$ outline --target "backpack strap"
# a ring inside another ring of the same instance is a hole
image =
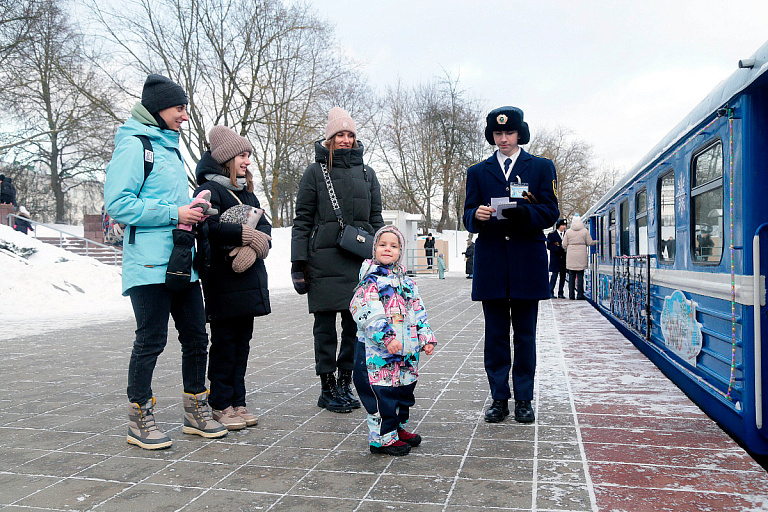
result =
[[[139,196],[148,177],[152,171],[154,160],[154,152],[149,138],[145,135],[133,135],[136,137],[142,142],[144,153],[144,180],[137,194],[137,198]],[[130,226],[130,231],[128,243],[131,244],[135,244],[135,238],[136,226]]]

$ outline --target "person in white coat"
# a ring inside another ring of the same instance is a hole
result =
[[[597,241],[594,241],[578,215],[575,215],[571,224],[571,228],[567,230],[563,238],[562,246],[566,252],[566,266],[569,276],[569,300],[584,300],[584,270],[588,267],[589,259],[589,247],[596,245]]]

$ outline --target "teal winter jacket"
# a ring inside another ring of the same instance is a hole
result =
[[[118,222],[136,227],[135,243],[129,244],[129,227],[123,241],[122,292],[125,296],[130,288],[141,285],[165,283],[166,270],[173,245],[172,232],[178,222],[178,208],[190,203],[190,190],[184,165],[179,156],[179,133],[171,130],[162,130],[140,102],[131,111],[132,117],[116,132],[114,153],[107,167],[104,194],[107,213]],[[134,135],[146,135],[150,140],[154,154],[154,165],[151,173],[144,183],[144,153],[142,142]],[[199,278],[193,269],[191,277],[192,283]]]

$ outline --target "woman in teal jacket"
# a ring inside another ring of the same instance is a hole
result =
[[[122,293],[130,297],[137,324],[136,335],[129,365],[127,394],[129,399],[129,429],[127,441],[146,449],[170,448],[172,440],[156,427],[153,414],[155,400],[151,387],[152,376],[158,357],[166,345],[169,315],[173,317],[182,347],[183,402],[185,410],[183,432],[210,438],[227,435],[227,429],[212,419],[205,382],[208,342],[202,296],[196,272],[192,270],[189,286],[177,292],[165,286],[166,271],[173,246],[173,230],[178,225],[193,225],[203,219],[202,211],[190,207],[189,184],[179,150],[179,130],[182,123],[188,120],[186,109],[188,99],[182,87],[163,76],[152,74],[147,77],[140,102],[131,110],[131,118],[116,132],[114,156],[108,166],[104,193],[107,212],[113,219],[130,227],[123,242]],[[150,174],[145,176],[145,161],[153,162]],[[151,145],[151,153],[143,147],[147,140]]]

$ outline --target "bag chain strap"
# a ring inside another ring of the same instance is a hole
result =
[[[340,213],[340,208],[335,192],[326,164],[320,163],[321,168],[323,172],[324,177],[326,186],[328,190],[330,199],[335,213],[342,230],[344,229],[345,225],[342,217]]]

